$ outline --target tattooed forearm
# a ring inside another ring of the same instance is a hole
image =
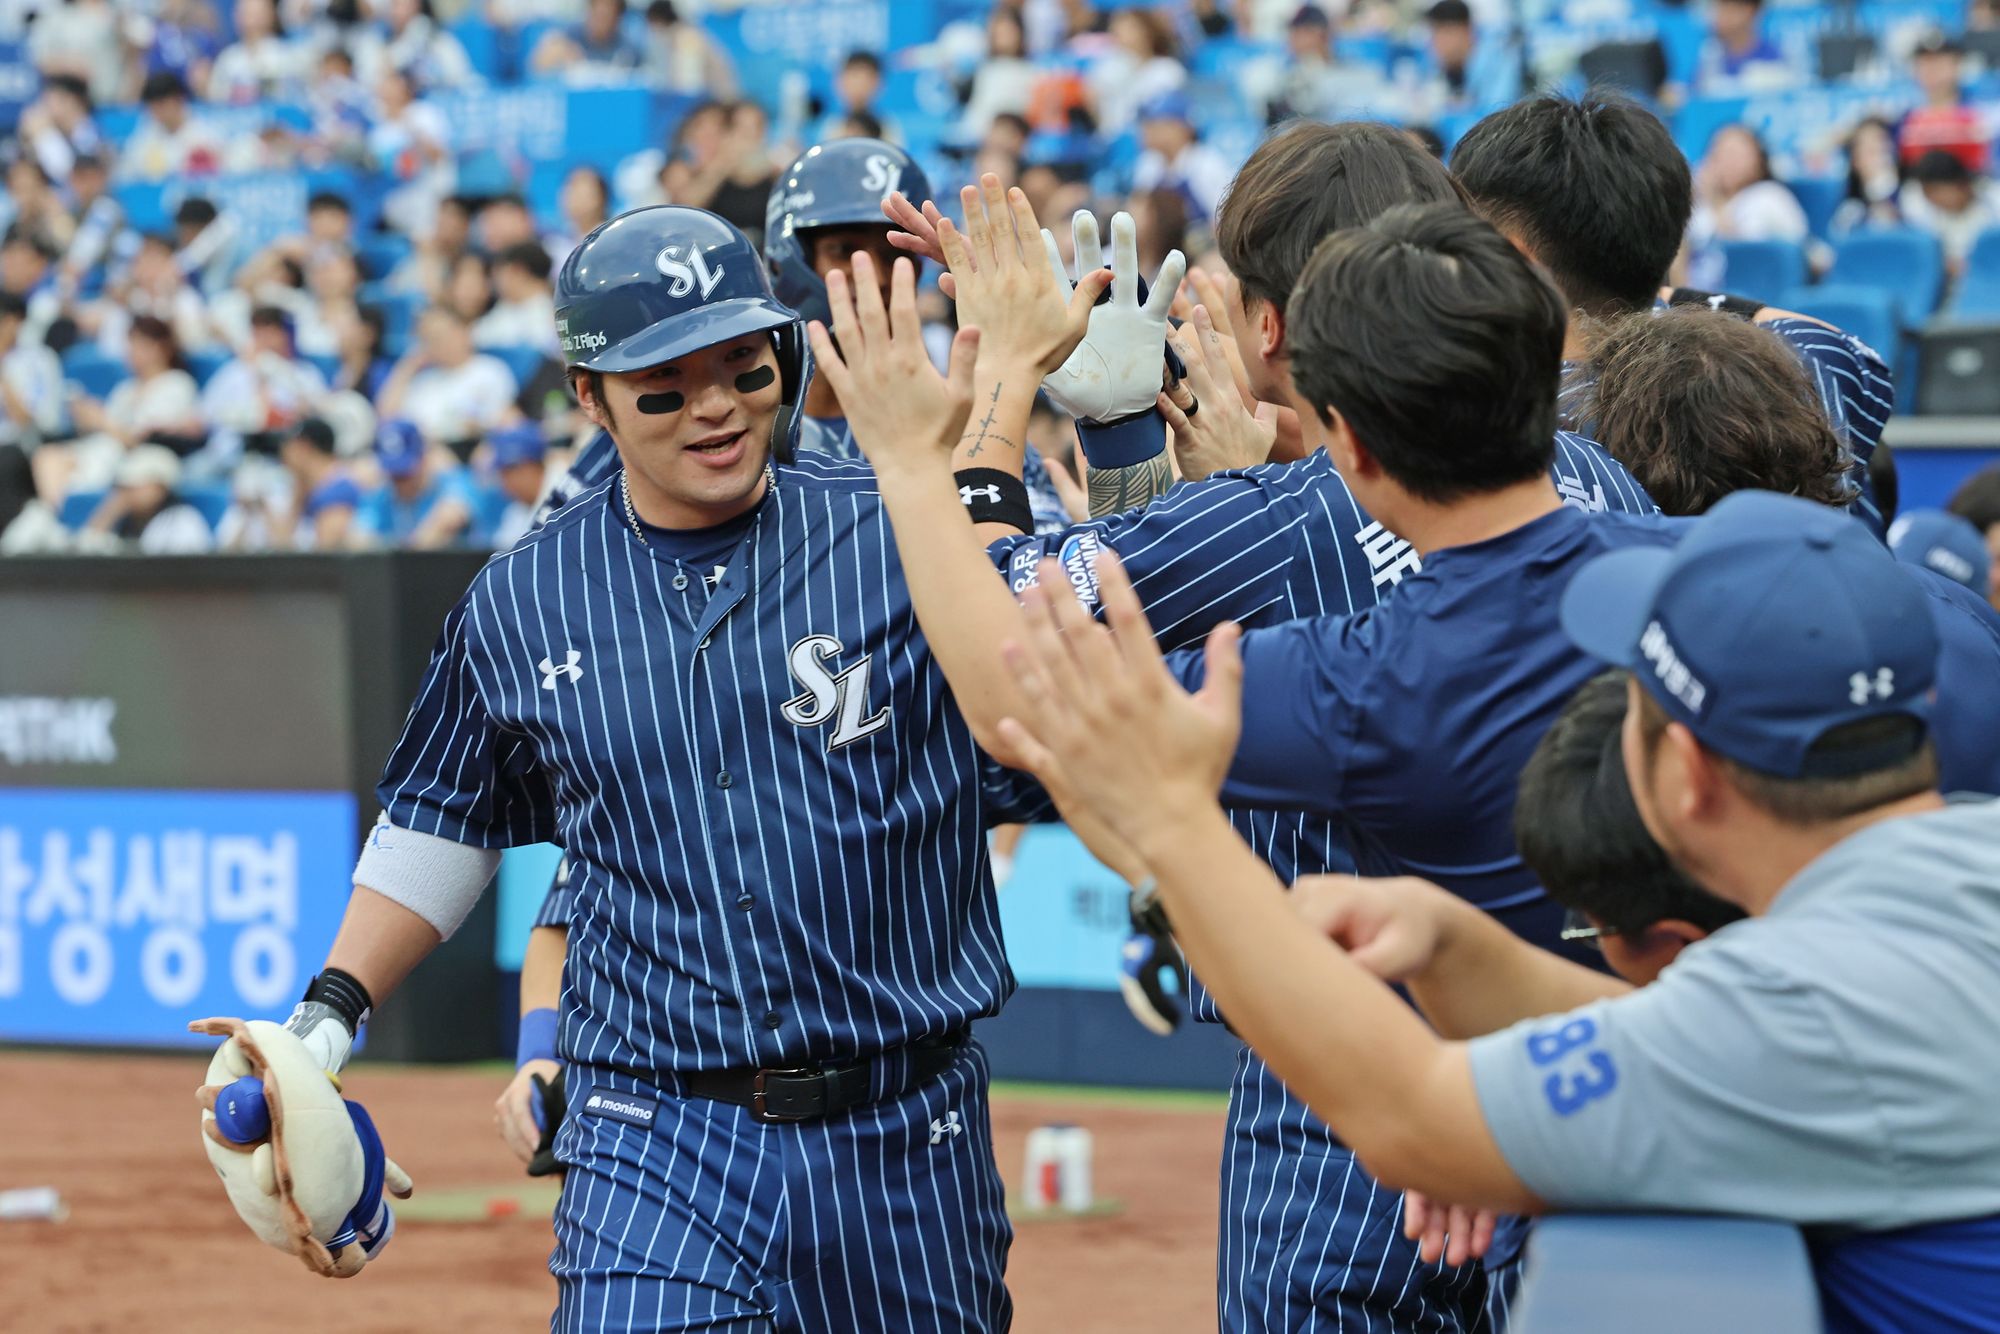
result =
[[[966,452],[966,458],[978,457],[988,444],[1005,447],[1018,452],[1019,446],[1011,440],[993,430],[998,414],[998,403],[1005,386],[1003,381],[995,384],[986,410],[981,418],[970,425],[961,437],[961,443],[968,438],[974,441]]]
[[[1171,488],[1175,480],[1170,459],[1163,453],[1138,464],[1112,469],[1090,468],[1088,475],[1088,501],[1091,517],[1098,517],[1145,505]]]

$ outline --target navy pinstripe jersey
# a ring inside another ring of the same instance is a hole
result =
[[[412,712],[377,790],[394,824],[481,847],[557,842],[570,858],[571,930],[559,1051],[567,1062],[663,1070],[785,1066],[864,1056],[951,1031],[996,1010],[1012,989],[986,859],[982,759],[915,622],[885,513],[867,467],[813,456],[775,470],[775,481],[715,589],[626,526],[610,484],[582,494],[483,569],[447,621]]]
[[[1070,526],[1071,520],[1039,454],[1031,443],[1023,446],[1022,479],[1027,491],[1036,534],[1055,532]],[[800,422],[799,445],[801,451],[816,451],[835,458],[865,460],[853,436],[845,418],[829,419],[802,417]]]
[[[1005,561],[1016,592],[1037,580],[1036,562],[1045,554],[1057,557],[1086,602],[1096,597],[1092,562],[1098,549],[1114,549],[1126,566],[1164,650],[1197,646],[1213,626],[1228,619],[1255,627],[1370,608],[1423,566],[1412,548],[1367,516],[1323,449],[1296,463],[1267,465],[1179,485],[1152,506],[1090,522],[1058,537],[1006,539],[993,548]],[[1340,821],[1326,812],[1232,806],[1228,816],[1238,832],[1286,883],[1302,875],[1355,869]],[[1649,496],[1620,465],[1591,440],[1560,432],[1551,477],[1568,506],[1592,512],[1657,513]],[[1219,1017],[1205,990],[1197,986],[1192,1009],[1197,1018],[1213,1022]]]

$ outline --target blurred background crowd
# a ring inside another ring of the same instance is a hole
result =
[[[2000,301],[2000,205],[1988,155],[2000,104],[2000,4],[1886,0],[1832,6],[1660,0],[1182,0],[1139,6],[1064,0],[633,0],[0,0],[0,127],[6,127],[0,249],[0,552],[505,545],[518,536],[582,429],[556,359],[551,276],[580,237],[618,210],[661,201],[707,206],[759,238],[770,184],[797,151],[826,138],[866,134],[904,143],[925,165],[944,206],[982,170],[1022,186],[1046,222],[1083,208],[1132,211],[1147,271],[1172,247],[1215,266],[1208,228],[1234,170],[1269,127],[1298,116],[1402,123],[1441,156],[1476,118],[1528,91],[1613,82],[1663,110],[1697,169],[1699,202],[1683,262],[1691,285],[1734,290],[1828,318],[1872,342],[1896,368],[1901,409],[2000,413],[1999,387],[1963,354],[1989,349]]]

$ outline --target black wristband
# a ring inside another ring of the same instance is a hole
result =
[[[302,998],[302,1002],[324,1004],[345,1022],[351,1034],[357,1034],[372,1012],[372,999],[364,986],[350,974],[336,968],[326,968],[313,977]]]
[[[999,469],[969,468],[954,472],[960,498],[974,523],[998,522],[1026,534],[1033,532],[1034,522],[1025,481]]]
[[[1763,309],[1766,303],[1754,299],[1690,288],[1674,288],[1669,297],[1669,306],[1703,306],[1745,319],[1753,319],[1757,312]]]

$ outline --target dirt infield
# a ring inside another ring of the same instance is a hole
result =
[[[380,1267],[349,1283],[314,1278],[290,1259],[253,1241],[231,1211],[198,1145],[193,1090],[203,1070],[202,1058],[62,1055],[4,1052],[0,1085],[0,1187],[55,1185],[71,1210],[64,1222],[0,1222],[0,1330],[46,1332],[190,1331],[199,1334],[451,1332],[464,1334],[545,1328],[555,1288],[544,1267],[551,1242],[547,1219],[532,1210],[472,1223],[409,1222]],[[1001,1094],[995,1106],[999,1161],[1012,1188],[1027,1131],[1050,1120],[1077,1123],[1095,1132],[1097,1194],[1123,1206],[1114,1216],[1019,1224],[1010,1269],[1019,1331],[1191,1331],[1214,1329],[1212,1278],[1221,1102],[1143,1103],[1037,1091]],[[362,1068],[355,1084],[419,1191],[477,1202],[522,1181],[490,1125],[490,1103],[504,1081],[490,1071]]]

